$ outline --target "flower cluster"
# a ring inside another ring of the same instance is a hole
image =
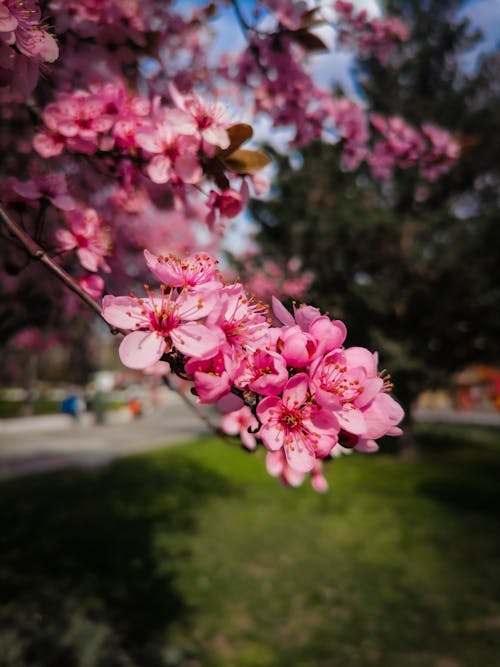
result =
[[[292,257],[283,266],[268,258],[262,258],[260,254],[255,251],[248,251],[244,256],[240,257],[241,263],[238,267],[238,271],[248,288],[257,298],[266,303],[271,303],[273,296],[286,300],[290,299],[299,300],[303,299],[314,281],[314,272],[304,270],[300,257]]]
[[[356,12],[353,3],[342,0],[337,0],[334,4],[334,8],[337,13],[338,19],[339,42],[344,45],[357,48],[363,57],[372,55],[383,64],[387,63],[396,44],[407,41],[410,35],[408,28],[403,21],[395,17],[385,17],[369,20],[366,10]]]
[[[447,172],[460,155],[460,145],[451,135],[448,131],[431,124],[424,124],[421,131],[415,129],[398,116],[385,118],[378,114],[371,114],[370,121],[375,130],[379,133],[380,138],[375,141],[372,153],[366,158],[372,170],[374,177],[384,180],[390,178],[395,167],[406,168],[417,164],[421,175],[425,180],[434,181],[442,174]]]
[[[36,0],[0,0],[0,87],[9,86],[25,95],[30,93],[37,84],[40,65],[53,62],[58,58],[59,52],[58,46],[54,38],[41,23],[41,12]]]
[[[293,315],[277,300],[273,299],[274,326],[265,309],[253,300],[239,283],[225,284],[209,254],[198,254],[182,259],[174,255],[157,256],[145,250],[146,265],[161,282],[160,291],[154,292],[146,285],[146,296],[105,296],[102,303],[102,316],[112,326],[129,331],[122,340],[119,351],[122,362],[130,368],[145,369],[160,361],[168,361],[173,372],[194,383],[194,390],[200,403],[233,402],[222,421],[222,428],[229,434],[240,434],[247,449],[255,449],[258,439],[268,451],[267,469],[288,484],[297,484],[307,474],[311,474],[314,488],[322,490],[326,484],[321,473],[321,461],[339,453],[339,447],[375,452],[377,437],[402,433],[397,425],[403,417],[403,410],[389,394],[392,384],[377,371],[378,355],[360,347],[345,347],[346,327],[341,321],[331,319],[313,307],[304,305],[294,309]]]
[[[56,100],[47,105],[42,115],[45,126],[33,139],[34,148],[44,158],[56,157],[67,151],[77,154],[122,160],[118,174],[128,185],[121,194],[115,191],[115,202],[125,207],[125,201],[130,199],[130,186],[144,176],[153,184],[172,186],[179,200],[186,204],[186,186],[196,186],[196,197],[203,181],[208,178],[215,180],[222,192],[211,190],[206,201],[205,223],[213,230],[216,219],[232,218],[240,213],[249,196],[247,179],[253,183],[256,178],[254,173],[270,160],[261,152],[245,150],[244,154],[238,150],[241,143],[251,137],[252,127],[240,124],[232,125],[223,103],[206,101],[196,93],[183,95],[172,85],[169,90],[174,106],[167,106],[156,97],[152,104],[147,98],[130,94],[119,80],[105,85],[93,85],[90,89],[59,93]],[[240,177],[239,191],[231,187],[230,178]]]
[[[392,177],[395,168],[406,169],[417,165],[422,179],[434,181],[449,170],[460,155],[460,145],[447,130],[432,124],[424,124],[420,129],[412,126],[399,116],[384,116],[373,113],[368,115],[357,103],[344,98],[330,100],[326,103],[336,131],[342,141],[342,161],[347,170],[357,169],[364,160],[369,166],[373,177],[378,180],[387,180]]]

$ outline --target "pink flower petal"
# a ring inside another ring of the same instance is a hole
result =
[[[362,347],[351,347],[344,350],[344,353],[349,367],[355,367],[359,366],[364,368],[369,377],[375,377],[377,374],[377,366],[378,360],[377,355]]]
[[[203,173],[202,169],[195,155],[186,154],[178,157],[175,162],[175,171],[184,182],[192,184],[197,183],[201,180]]]
[[[33,139],[33,147],[42,157],[47,158],[56,156],[61,154],[64,148],[64,142],[58,136],[51,134],[42,132],[35,135]]]
[[[240,434],[241,440],[243,444],[248,450],[253,451],[257,448],[257,443],[254,435],[247,430],[243,430]]]
[[[313,469],[315,462],[315,457],[309,449],[305,445],[301,444],[300,445],[295,442],[294,444],[285,444],[284,448],[287,461],[291,468],[292,468],[296,471],[304,473]]]
[[[25,182],[15,180],[12,186],[13,190],[18,194],[27,199],[36,199],[41,198],[42,194],[39,188],[34,181],[30,180]]]
[[[119,347],[119,355],[122,362],[125,366],[135,369],[143,369],[159,361],[166,347],[165,340],[157,332],[141,331],[136,331],[126,335]]]
[[[95,272],[98,270],[99,262],[99,256],[93,252],[89,249],[85,248],[78,248],[77,255],[82,265],[86,269],[91,272]]]
[[[261,428],[259,432],[259,436],[262,440],[264,444],[269,450],[274,451],[280,450],[284,444],[284,429],[277,427],[273,422],[266,422]]]
[[[291,378],[283,391],[283,403],[290,408],[305,404],[308,386],[308,376],[304,373],[299,373]]]
[[[341,428],[355,435],[362,435],[366,430],[366,422],[362,412],[355,408],[347,405],[341,410],[340,410],[335,413]]]
[[[9,8],[2,6],[0,6],[0,32],[4,33],[13,31],[18,27],[18,22],[14,15],[10,13]]]
[[[211,373],[197,372],[194,374],[195,380],[195,385],[199,398],[199,403],[209,404],[215,402],[229,391],[231,386],[228,374],[224,373],[218,375]]]
[[[316,492],[321,493],[325,493],[328,489],[328,483],[324,476],[320,473],[316,473],[312,475],[311,483],[313,488]]]
[[[208,359],[215,356],[222,343],[221,330],[217,328],[211,329],[200,323],[196,322],[187,322],[180,325],[174,330],[170,334],[172,341],[177,350],[186,355],[201,359]]]
[[[228,148],[230,144],[230,140],[229,136],[227,132],[224,128],[220,127],[211,127],[203,130],[202,131],[203,140],[212,145],[215,145],[223,149]]]
[[[274,477],[278,477],[282,474],[285,462],[282,451],[269,451],[266,456],[266,468],[269,474]]]
[[[313,321],[308,332],[317,340],[318,345],[316,354],[323,354],[341,347],[346,337],[346,326],[339,320],[331,321],[327,316],[322,316]]]
[[[72,210],[76,208],[76,203],[74,199],[69,195],[64,194],[60,194],[50,198],[53,205],[61,210],[67,211]]]
[[[186,293],[179,297],[176,303],[179,316],[186,321],[194,321],[208,316],[215,304],[216,299],[216,295],[209,292],[192,292],[190,293]]]
[[[150,178],[154,183],[161,184],[165,183],[171,178],[171,161],[162,155],[157,155],[152,160],[147,167],[146,170]]]
[[[76,239],[74,235],[70,231],[66,229],[60,229],[56,231],[56,237],[59,243],[62,250],[70,250],[76,247]]]
[[[379,447],[377,443],[373,440],[360,439],[353,449],[366,453],[374,453],[378,451]]]
[[[293,316],[277,298],[273,296],[272,299],[272,308],[274,316],[284,325],[289,326],[295,325],[295,320]]]
[[[278,419],[281,413],[280,405],[281,407],[281,402],[279,398],[275,396],[269,396],[264,399],[258,403],[257,408],[257,415],[259,419],[263,424],[272,420]]]
[[[138,304],[136,299],[131,297],[123,296],[116,297],[112,295],[105,295],[102,301],[102,313],[105,320],[110,324],[119,328],[130,329],[134,329],[138,323],[148,323],[147,317],[142,314],[142,307]]]

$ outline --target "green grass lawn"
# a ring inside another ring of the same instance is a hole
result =
[[[26,404],[20,401],[9,400],[0,398],[0,419],[16,418],[26,416]],[[39,415],[62,414],[60,400],[44,399],[37,399],[32,406],[32,415]],[[123,407],[127,404],[122,401],[108,401],[106,404],[106,410],[115,410]]]
[[[500,431],[479,428],[420,426],[421,459],[410,463],[391,455],[353,455],[334,462],[328,467],[329,493],[317,496],[309,487],[286,490],[263,471],[263,459],[210,439],[185,446],[125,459],[99,470],[58,472],[0,483],[0,667],[358,667],[500,667]]]
[[[4,399],[0,399],[0,419],[5,418],[13,418],[23,416],[23,409],[25,409],[25,403],[18,401]],[[58,401],[46,399],[41,399],[34,402],[32,409],[34,415],[56,414],[61,412],[61,401]]]

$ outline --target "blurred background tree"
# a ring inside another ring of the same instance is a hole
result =
[[[401,47],[399,67],[385,69],[376,59],[357,60],[362,88],[360,94],[372,111],[402,116],[414,123],[431,122],[447,126],[462,143],[462,156],[452,171],[434,183],[422,182],[416,169],[396,170],[392,179],[380,185],[370,176],[367,165],[355,172],[346,171],[340,163],[338,146],[318,142],[291,157],[276,155],[278,172],[273,196],[267,201],[253,201],[251,211],[259,226],[257,237],[263,256],[281,257],[284,265],[293,257],[300,257],[304,269],[315,273],[308,297],[318,306],[349,322],[349,345],[367,344],[380,352],[382,366],[390,367],[396,383],[396,395],[408,411],[416,396],[427,388],[447,385],[453,372],[472,362],[494,363],[499,361],[500,317],[500,249],[497,213],[500,176],[498,165],[500,122],[500,53],[485,54],[473,72],[463,68],[464,56],[481,38],[465,21],[456,17],[462,3],[451,0],[390,0],[386,10],[410,23],[411,39]]]

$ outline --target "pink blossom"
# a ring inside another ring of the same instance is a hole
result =
[[[291,30],[297,30],[303,27],[304,14],[308,11],[308,4],[302,0],[291,2],[283,2],[283,0],[265,0],[264,4],[272,11],[282,25]]]
[[[40,8],[34,0],[3,0],[0,10],[0,39],[10,45],[15,45],[21,54],[30,58],[37,58],[46,62],[53,62],[59,55],[57,44],[54,39],[41,25],[41,15]]]
[[[332,448],[336,444],[339,424],[333,415],[315,405],[308,397],[308,376],[304,373],[299,373],[291,378],[287,383],[280,398],[276,396],[268,396],[257,405],[257,415],[262,425],[259,434],[265,446],[272,451],[283,449],[288,463],[291,467],[299,472],[307,472],[313,469],[316,457],[323,458],[329,454]]]
[[[109,268],[104,258],[110,253],[110,240],[108,231],[102,227],[101,221],[95,209],[88,208],[83,210],[66,211],[66,219],[69,225],[69,229],[57,230],[56,236],[63,250],[71,250],[76,248],[78,257],[83,267],[89,271],[96,272],[101,268],[109,272]]]
[[[298,325],[284,328],[280,334],[277,345],[280,353],[288,365],[294,368],[308,367],[316,348],[316,343],[312,336],[302,331]]]
[[[255,302],[246,293],[241,284],[236,283],[218,290],[218,298],[212,310],[207,319],[207,324],[218,327],[223,331],[228,345],[236,350],[247,349],[254,350],[257,346],[266,342],[269,328],[267,320],[267,308]]]
[[[304,271],[298,258],[291,258],[283,268],[273,261],[268,259],[260,261],[250,255],[245,269],[249,276],[245,281],[252,292],[261,299],[267,302],[271,302],[273,296],[278,297],[300,299],[305,295],[313,280],[313,274],[308,271]]]
[[[326,479],[323,474],[322,467],[322,461],[316,460],[311,476],[311,483],[312,487],[316,492],[321,493],[326,493],[329,487]],[[334,448],[337,446],[335,444]]]
[[[144,33],[153,28],[150,22],[156,17],[161,16],[157,7],[148,0],[50,0],[49,5],[57,20],[58,31],[63,32],[71,29],[85,39],[92,38],[102,42],[110,41],[114,46],[128,39],[144,47],[145,42]]]
[[[282,448],[276,451],[268,451],[266,455],[266,468],[268,473],[272,476],[280,479],[284,486],[297,487],[301,485],[305,477],[305,473],[297,470],[289,465],[283,450]]]
[[[430,181],[435,181],[443,174],[450,170],[454,163],[460,157],[460,144],[454,140],[448,131],[433,124],[427,123],[422,126],[422,131],[430,146],[423,156],[419,164],[420,173],[426,179]]]
[[[351,170],[356,169],[365,158],[368,152],[368,144],[369,136],[368,125],[365,112],[359,105],[345,98],[328,101],[327,107],[334,122],[336,131],[340,134],[345,143],[343,149],[342,159],[347,168]]]
[[[200,359],[209,358],[216,354],[221,344],[221,335],[219,330],[213,327],[208,327],[199,321],[207,315],[212,306],[212,300],[204,295],[194,294],[184,291],[177,295],[172,291],[162,290],[161,296],[154,296],[150,293],[144,298],[106,295],[102,303],[102,313],[105,320],[115,327],[134,330],[127,334],[120,345],[119,352],[121,360],[127,367],[140,369],[147,367],[159,360],[165,352],[169,352],[174,348],[186,356]]]
[[[66,177],[61,173],[51,172],[46,174],[34,177],[34,178],[25,182],[19,181],[15,179],[12,186],[15,192],[24,198],[30,200],[34,200],[44,198],[48,199],[53,205],[62,210],[73,210],[76,206],[76,201],[67,193],[67,186]]]
[[[229,351],[220,351],[210,359],[205,360],[195,359],[190,360],[185,364],[185,369],[188,374],[193,375],[196,392],[200,403],[210,404],[215,402],[230,392],[234,377],[235,363]]]
[[[49,131],[64,137],[66,145],[73,150],[91,155],[98,149],[99,134],[107,131],[112,127],[114,120],[113,115],[106,112],[106,101],[99,96],[83,90],[79,90],[73,93],[60,93],[56,102],[47,105],[43,113],[43,119]]]
[[[288,327],[293,326],[296,324],[300,327],[301,331],[308,335],[314,344],[315,348],[309,347],[309,351],[311,355],[311,360],[341,347],[346,337],[346,328],[343,322],[339,320],[332,320],[313,307],[302,305],[298,308],[294,307],[294,314],[292,315],[283,305],[279,300],[273,297],[272,302],[273,312],[276,318],[283,324]]]
[[[289,465],[283,450],[282,449],[275,451],[268,451],[266,455],[266,469],[271,476],[280,478],[283,485],[287,487],[298,487],[303,483],[306,473],[298,471]],[[323,474],[322,469],[322,461],[316,459],[310,473],[312,488],[319,493],[325,493],[328,489],[328,483]]]
[[[63,152],[65,145],[65,137],[56,132],[41,131],[43,132],[36,133],[33,139],[33,148],[44,158],[48,158],[58,156]]]
[[[375,440],[385,435],[390,435],[394,436],[403,434],[398,425],[404,417],[404,412],[400,405],[389,394],[381,392],[377,394],[371,403],[363,410],[363,414],[366,424],[366,429],[362,435],[364,440]]]
[[[145,117],[150,113],[151,103],[148,99],[140,96],[131,96],[120,79],[106,84],[98,86],[90,86],[90,92],[101,100],[104,105],[104,114],[113,117],[113,126],[112,130],[113,140],[110,146],[115,144],[124,148],[128,148],[137,146],[136,134],[145,126]]]
[[[242,211],[243,205],[243,199],[241,194],[231,189],[227,189],[221,193],[219,193],[211,189],[208,200],[209,213],[207,214],[206,221],[209,227],[212,229],[218,212],[222,218],[234,218]]]
[[[182,133],[188,129],[179,120],[179,113],[173,110],[164,114],[162,120],[154,125],[145,127],[138,131],[136,135],[137,144],[149,155],[153,156],[146,169],[149,176],[154,183],[165,183],[177,176],[187,183],[196,183],[201,179],[202,171],[197,156],[199,143],[196,137]]]
[[[376,451],[378,447],[374,440],[384,435],[400,435],[402,432],[398,425],[405,415],[401,407],[389,394],[392,388],[392,384],[388,378],[383,378],[377,371],[378,356],[365,348],[359,347],[351,347],[341,352],[347,368],[352,369],[348,377],[344,381],[344,393],[339,400],[346,399],[362,412],[365,428],[361,431],[352,428],[347,424],[343,425],[344,431],[341,438],[341,444],[362,451]],[[348,380],[356,376],[360,377],[360,385],[348,384]],[[332,382],[332,394],[336,390]],[[362,386],[363,392],[357,389]]]
[[[360,435],[366,431],[367,426],[360,405],[364,403],[363,396],[366,390],[372,399],[378,388],[382,388],[382,381],[378,378],[368,379],[365,370],[360,366],[349,367],[347,359],[343,351],[338,350],[330,353],[316,361],[311,368],[311,388],[318,404],[327,409],[332,411],[341,427],[348,432]]]
[[[190,116],[194,124],[198,135],[202,141],[203,150],[209,155],[213,155],[215,145],[223,149],[228,148],[230,141],[227,129],[230,125],[225,107],[220,102],[207,102],[194,92],[186,96],[181,95],[174,85],[170,85],[170,93],[175,105]]]
[[[209,255],[205,253],[197,253],[181,259],[176,255],[172,253],[165,256],[161,255],[155,256],[146,249],[144,253],[149,270],[161,281],[173,287],[188,287],[193,288],[215,283],[222,287],[217,268],[218,262]]]
[[[23,98],[30,94],[37,85],[40,67],[45,63],[53,62],[58,58],[59,52],[56,41],[47,31],[41,22],[41,14],[40,9],[34,0],[2,0],[0,7],[0,87],[8,87],[14,98],[20,94]]]
[[[100,299],[104,290],[104,281],[98,274],[92,274],[80,279],[79,282],[82,288],[95,299]]]
[[[258,428],[258,422],[248,406],[242,406],[239,410],[230,412],[224,415],[221,423],[221,427],[224,432],[229,435],[239,435],[244,446],[249,450],[256,450],[257,444],[254,433]]]
[[[247,385],[253,391],[259,394],[267,396],[275,396],[279,395],[289,378],[286,362],[280,354],[266,349],[261,350],[259,349],[252,354],[247,356],[243,361],[240,367],[236,381],[237,386],[243,387]]]
[[[396,43],[408,41],[410,35],[407,25],[401,20],[394,17],[384,17],[368,20],[366,9],[356,13],[353,3],[342,0],[338,0],[333,4],[338,16],[339,42],[344,45],[357,47],[363,56],[373,55],[383,64],[387,64]]]

